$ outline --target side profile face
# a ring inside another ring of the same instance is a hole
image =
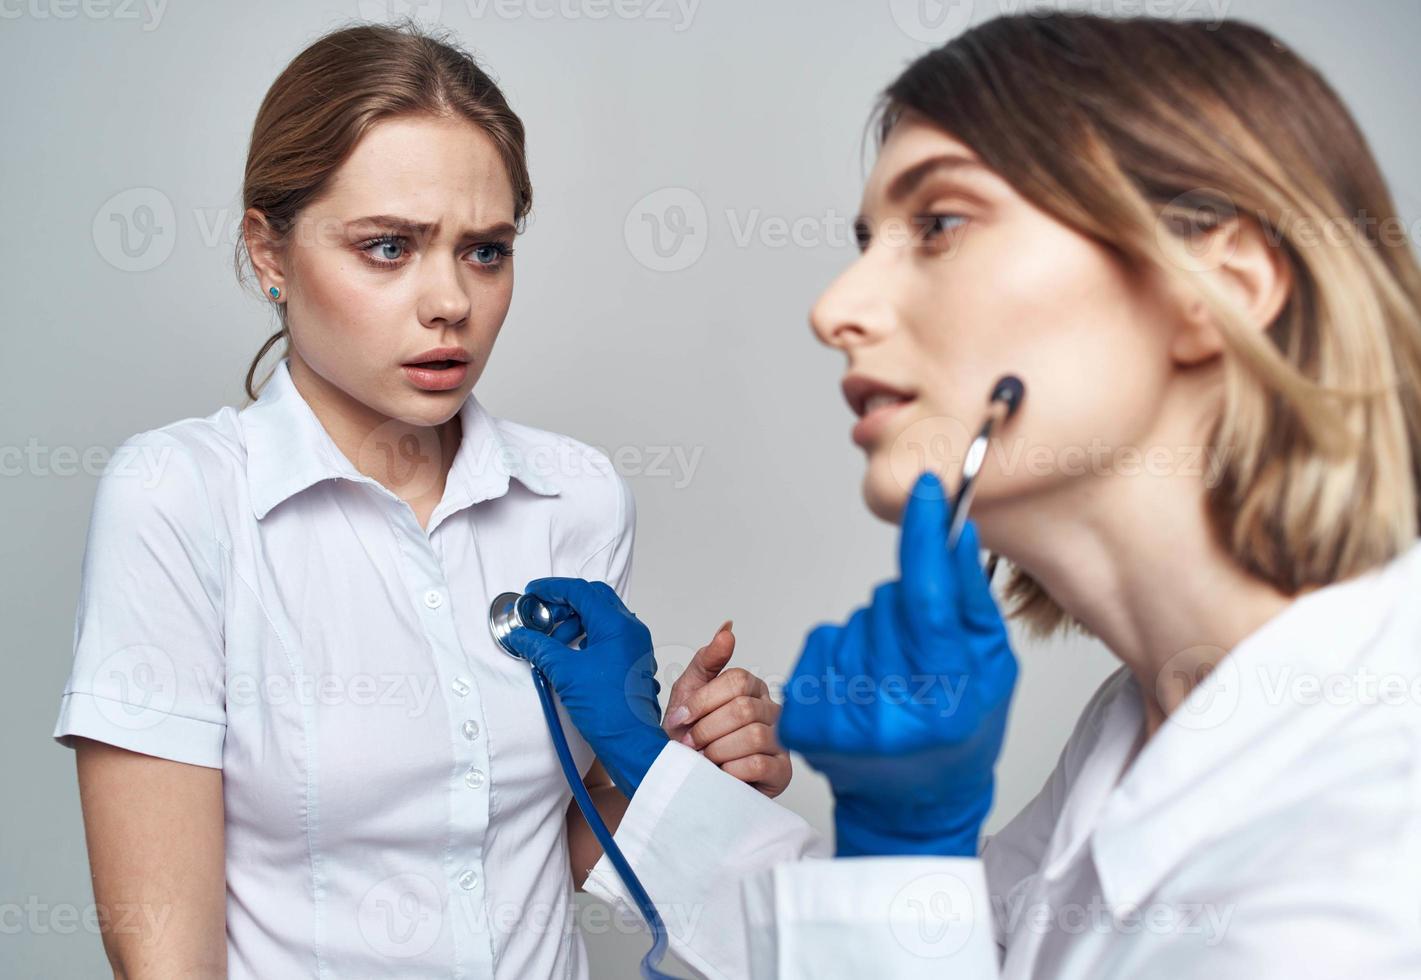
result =
[[[917,476],[932,469],[955,491],[966,446],[981,425],[990,392],[999,376],[1015,373],[1027,386],[1022,408],[996,439],[982,470],[972,513],[985,546],[993,547],[993,523],[1064,489],[1092,479],[1091,446],[1143,448],[1163,411],[1161,393],[1173,368],[1169,352],[1173,310],[1160,291],[1130,275],[1113,253],[1033,206],[963,144],[919,115],[907,112],[889,133],[865,188],[859,224],[860,256],[819,297],[810,318],[818,338],[847,356],[846,379],[859,375],[871,384],[849,390],[860,415],[866,394],[884,388],[888,396],[872,398],[852,437],[866,451],[865,500],[875,515],[897,522]]]
[[[490,136],[465,119],[420,116],[389,119],[373,125],[337,172],[326,193],[301,212],[281,261],[293,353],[292,374],[309,367],[325,399],[347,399],[379,416],[419,425],[438,425],[454,415],[481,375],[510,305],[514,280],[511,252],[515,229],[514,192],[505,167]],[[457,348],[468,358],[467,370],[446,375],[449,387],[438,391],[419,386],[404,366],[433,348]]]

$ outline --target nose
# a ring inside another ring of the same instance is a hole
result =
[[[826,345],[844,351],[882,338],[894,329],[896,317],[891,301],[888,277],[870,253],[865,253],[829,285],[814,304],[810,316],[811,326],[819,340]]]
[[[424,265],[425,276],[420,297],[419,318],[425,326],[457,326],[466,321],[471,311],[469,291],[462,280],[458,257],[450,255],[435,256],[430,252],[430,258]]]

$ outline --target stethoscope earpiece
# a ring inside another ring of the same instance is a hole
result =
[[[989,397],[987,414],[976,436],[969,445],[964,456],[961,478],[954,499],[948,534],[948,548],[955,548],[968,518],[968,513],[975,493],[976,481],[985,460],[990,439],[998,426],[1010,420],[1021,406],[1025,392],[1024,382],[1015,375],[1004,375],[997,380]],[[995,560],[989,568],[989,576],[995,569]]]

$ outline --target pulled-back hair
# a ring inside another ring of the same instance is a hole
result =
[[[339,29],[322,36],[296,56],[271,85],[256,116],[245,169],[242,194],[243,212],[254,208],[263,214],[275,235],[288,236],[302,210],[319,198],[338,169],[373,124],[394,117],[425,114],[437,117],[463,117],[481,128],[495,144],[513,185],[515,221],[521,224],[531,209],[532,189],[527,165],[524,126],[492,79],[452,40],[426,32],[411,21],[396,25],[362,24]],[[276,343],[290,340],[285,304],[275,305],[282,327],[267,339],[249,366],[244,387],[249,398],[258,398],[253,381],[259,362]],[[250,255],[240,235],[234,260],[239,282],[249,282]]]

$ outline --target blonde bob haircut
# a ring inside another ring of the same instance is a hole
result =
[[[1265,31],[1248,23],[1109,18],[1071,13],[1028,13],[991,20],[916,60],[885,90],[876,115],[879,145],[907,109],[923,115],[963,142],[1034,205],[1118,254],[1127,267],[1202,299],[1224,336],[1222,409],[1210,435],[1209,458],[1222,461],[1221,478],[1206,490],[1211,527],[1239,566],[1289,595],[1359,574],[1398,555],[1417,539],[1421,442],[1421,270],[1366,139],[1336,93],[1314,68]],[[1256,221],[1287,262],[1293,289],[1275,322],[1262,333],[1202,274],[1190,245],[1228,221]],[[1011,566],[1005,588],[1008,610],[1039,636],[1076,625],[1029,574]]]

